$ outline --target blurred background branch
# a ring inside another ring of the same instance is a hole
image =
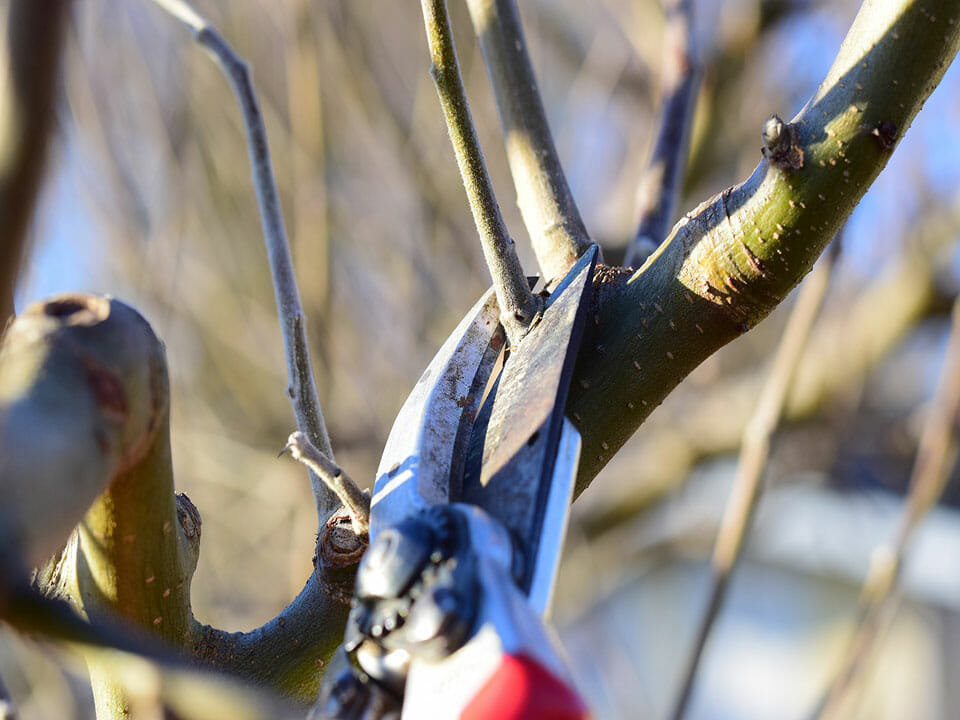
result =
[[[589,245],[590,241],[562,168],[539,92],[515,0],[468,0],[468,6],[497,103],[504,142],[519,206],[543,275],[548,282],[561,278]]]
[[[15,707],[10,696],[9,692],[3,682],[1,677],[0,680],[0,720],[16,720],[17,716]]]
[[[750,530],[754,514],[763,492],[763,479],[770,453],[771,438],[780,423],[784,404],[813,325],[818,315],[840,244],[839,235],[834,241],[834,249],[826,253],[803,282],[774,355],[771,367],[758,397],[756,406],[744,428],[732,490],[727,500],[711,557],[711,578],[708,598],[696,630],[695,638],[683,676],[676,703],[670,716],[675,720],[683,720],[694,687],[700,661],[719,611],[722,607],[731,576],[740,557],[745,539]]]
[[[865,673],[882,637],[889,628],[898,598],[898,585],[909,548],[917,528],[943,493],[956,460],[958,423],[960,407],[960,299],[954,303],[951,329],[933,401],[926,411],[926,418],[920,439],[904,509],[895,533],[889,542],[874,551],[868,574],[863,586],[858,623],[853,637],[814,717],[824,720],[837,719],[850,715],[850,703],[856,701],[858,676]]]
[[[623,266],[640,267],[646,259],[667,236],[675,217],[675,211],[686,169],[691,127],[702,74],[695,44],[692,0],[663,0],[664,36],[659,94],[660,109],[654,145],[637,193],[638,227],[624,257]]]
[[[69,0],[55,0],[39,3],[28,0],[7,0],[0,9],[0,140],[0,285],[0,334],[14,311],[14,293],[28,230],[45,167],[55,104],[63,37],[70,5]]]

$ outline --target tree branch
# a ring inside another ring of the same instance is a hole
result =
[[[446,8],[446,0],[422,0],[421,4],[431,58],[431,70],[467,194],[501,309],[501,320],[511,342],[518,342],[542,308],[542,301],[531,293],[526,276],[517,257],[514,241],[507,232],[487,171],[470,112],[462,81]]]
[[[910,481],[906,504],[896,531],[888,544],[878,547],[873,554],[868,574],[862,589],[858,626],[829,687],[814,716],[822,720],[844,717],[845,702],[873,651],[882,632],[892,620],[896,604],[896,592],[904,560],[915,530],[942,494],[957,454],[955,430],[960,413],[960,297],[953,308],[950,336],[935,394],[923,428]]]
[[[818,321],[807,344],[784,410],[785,419],[791,422],[810,417],[864,378],[936,304],[936,278],[945,252],[954,245],[960,229],[960,194],[953,199],[930,208],[912,225],[901,252],[889,259],[885,266],[856,297],[842,307],[831,306]],[[644,462],[628,472],[606,478],[602,487],[578,502],[580,519],[592,533],[602,532],[637,515],[644,508],[676,488],[688,474],[689,469],[704,458],[737,450],[764,379],[754,368],[747,367],[719,383],[713,383],[708,392],[682,390],[646,424],[632,452]]]
[[[781,338],[773,363],[754,411],[744,430],[737,470],[713,550],[711,565],[712,576],[708,601],[700,620],[672,716],[673,720],[682,720],[692,693],[701,657],[714,623],[724,601],[731,574],[741,555],[744,540],[752,524],[753,516],[762,494],[761,483],[769,455],[771,439],[779,423],[787,396],[826,290],[836,253],[831,252],[821,259],[802,286]]]
[[[302,463],[319,476],[336,495],[349,514],[353,525],[354,532],[359,536],[369,535],[370,507],[370,496],[362,491],[352,479],[335,463],[317,449],[302,432],[296,431],[289,436],[287,444],[280,453],[289,451],[294,459]]]
[[[52,0],[42,3],[31,0],[10,0],[0,11],[0,32],[4,38],[0,54],[0,218],[4,219],[0,225],[0,335],[14,311],[13,299],[25,240],[43,173],[53,113],[56,82],[69,0]]]
[[[663,58],[661,70],[661,109],[657,133],[651,158],[640,182],[637,199],[639,220],[637,232],[624,257],[624,266],[639,267],[667,236],[682,185],[686,165],[690,132],[701,76],[695,49],[692,22],[692,0],[663,0],[665,20]]]
[[[15,553],[24,566],[36,566],[62,547],[74,527],[113,478],[140,462],[157,436],[167,405],[163,349],[147,322],[129,306],[107,298],[69,294],[31,305],[11,325],[0,348],[0,485],[3,501],[0,511],[0,543],[6,552]]]
[[[857,16],[825,81],[791,124],[785,125],[750,178],[697,207],[675,226],[670,236],[637,272],[605,267],[597,269],[594,321],[584,338],[566,411],[582,433],[583,447],[577,490],[578,495],[670,391],[707,356],[763,319],[801,280],[886,163],[895,144],[944,73],[960,42],[960,20],[955,2],[894,0],[866,3]]]
[[[193,622],[186,645],[188,652],[199,664],[230,672],[255,684],[269,686],[306,704],[315,701],[323,668],[341,642],[349,610],[357,566],[366,548],[366,542],[355,535],[349,515],[342,508],[328,520],[317,539],[314,570],[300,594],[278,616],[259,628],[243,633],[227,632]]]
[[[549,281],[562,277],[591,243],[564,175],[548,124],[527,49],[519,14],[514,0],[466,0],[494,92],[506,145],[507,156],[517,193],[517,200],[543,275]]]
[[[268,147],[266,131],[248,67],[216,30],[187,3],[180,0],[153,0],[158,5],[190,28],[197,42],[211,53],[229,80],[237,98],[247,133],[248,146],[266,246],[271,270],[287,363],[289,382],[287,389],[299,429],[306,434],[310,441],[330,458],[334,457],[329,437],[323,417],[313,375],[304,317],[301,305]],[[311,484],[317,507],[319,528],[337,505],[336,498],[318,478],[311,474]]]
[[[39,563],[66,542],[66,547],[37,574],[37,585],[46,595],[66,599],[95,623],[119,616],[219,670],[241,671],[235,664],[240,647],[244,652],[244,672],[306,703],[314,699],[322,667],[342,638],[354,573],[365,546],[345,516],[337,513],[320,530],[314,568],[305,591],[268,625],[246,634],[230,634],[200,626],[192,617],[189,585],[199,556],[200,516],[185,495],[174,496],[169,437],[169,389],[162,345],[142,316],[118,301],[72,294],[28,307],[12,324],[0,350],[0,487],[4,501],[0,509],[0,617],[20,630],[69,640],[27,611],[17,615],[9,592],[27,581],[23,565]],[[87,654],[100,717],[123,717],[130,701],[106,653]]]
[[[67,603],[41,595],[34,588],[24,587],[6,599],[4,619],[21,631],[55,641],[70,650],[82,652],[93,669],[107,673],[119,696],[125,698],[122,709],[102,704],[102,687],[94,685],[98,720],[110,717],[145,717],[162,716],[162,710],[174,710],[177,718],[201,720],[223,716],[253,720],[302,717],[293,704],[216,672],[201,671],[189,665],[166,645],[148,637],[121,621],[104,619],[88,622],[75,613]],[[3,698],[0,694],[0,720],[9,716],[3,715]]]
[[[4,559],[4,577],[17,562],[36,566],[63,545],[72,528],[84,519],[53,566],[41,574],[45,592],[67,598],[91,617],[116,610],[134,623],[173,643],[181,642],[189,620],[189,570],[181,563],[169,451],[169,393],[163,347],[148,324],[135,310],[114,300],[82,295],[64,295],[30,306],[11,325],[0,354],[0,479],[3,491],[2,529],[6,553],[22,552]],[[121,714],[124,700],[114,684],[91,660],[90,668],[97,702],[107,716]],[[12,617],[13,607],[0,602],[12,626],[29,630],[30,615]]]

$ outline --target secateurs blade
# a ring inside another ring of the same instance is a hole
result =
[[[506,348],[495,296],[491,290],[470,310],[434,358],[398,414],[384,450],[371,503],[371,545],[360,567],[339,670],[331,668],[325,680],[323,713],[340,718],[481,718],[496,707],[499,718],[586,718],[585,707],[574,690],[560,649],[545,621],[556,576],[579,457],[579,434],[562,414],[584,324],[598,250],[595,245],[585,253],[546,300],[542,317],[514,347]]]

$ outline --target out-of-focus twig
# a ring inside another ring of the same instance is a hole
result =
[[[0,720],[16,720],[17,716],[15,706],[8,690],[3,682],[2,678],[0,678]]]
[[[665,238],[670,229],[686,166],[691,123],[700,85],[701,75],[695,48],[692,24],[692,0],[664,0],[665,28],[660,92],[661,104],[659,124],[651,158],[641,180],[637,196],[639,223],[635,236],[627,250],[624,260],[624,266],[640,266],[646,258]]]
[[[23,246],[43,172],[53,112],[57,73],[69,0],[52,0],[41,3],[30,0],[11,0],[0,9],[0,34],[2,41],[0,52],[0,219],[0,334],[14,310],[13,299]]]
[[[296,431],[289,436],[288,441],[282,452],[289,452],[294,459],[304,464],[324,481],[337,496],[348,511],[356,534],[362,536],[369,534],[370,505],[370,497],[334,462],[312,445],[304,433]]]
[[[843,710],[879,639],[892,620],[897,602],[897,588],[905,556],[915,530],[942,493],[956,458],[956,429],[960,407],[960,296],[954,303],[950,336],[935,394],[928,412],[921,436],[913,468],[905,507],[898,526],[891,540],[874,551],[867,577],[862,588],[858,627],[825,694],[812,716],[819,720],[832,720],[843,716]]]
[[[529,56],[515,0],[468,0],[467,4],[481,48],[498,107],[510,167],[517,193],[517,201],[542,271],[547,280],[561,278],[591,243],[563,172],[546,117]]]
[[[321,409],[314,379],[306,335],[305,318],[302,310],[268,146],[266,131],[248,66],[216,30],[187,3],[180,0],[153,0],[158,5],[190,28],[199,44],[210,51],[230,81],[240,106],[247,134],[254,180],[279,314],[289,377],[288,391],[298,426],[316,447],[333,460],[333,452]],[[311,480],[320,525],[336,506],[336,497],[318,477],[311,475]]]
[[[486,168],[463,85],[447,12],[445,0],[421,0],[431,60],[431,74],[434,80],[471,208],[501,309],[501,320],[512,342],[518,341],[540,310],[542,302],[532,294],[516,253],[514,241],[507,232]]]
[[[671,717],[675,720],[682,720],[691,696],[701,657],[712,628],[723,602],[731,574],[739,557],[762,491],[761,482],[769,454],[771,438],[780,420],[785,400],[812,326],[818,314],[835,259],[837,243],[815,267],[804,283],[786,326],[757,406],[745,428],[735,478],[714,547],[711,562],[712,577],[708,602],[700,621],[679,692]]]
[[[6,597],[5,618],[22,631],[56,642],[67,649],[82,651],[91,664],[91,672],[106,672],[123,691],[125,712],[98,705],[96,717],[154,717],[147,710],[168,717],[160,712],[163,708],[175,710],[175,717],[199,719],[214,717],[246,718],[253,720],[300,717],[290,700],[284,700],[266,690],[242,684],[238,679],[223,673],[195,667],[165,644],[119,619],[104,615],[87,620],[78,616],[66,602],[45,596],[24,585]],[[12,707],[0,684],[0,720],[15,720]]]

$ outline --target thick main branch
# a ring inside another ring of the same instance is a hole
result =
[[[801,280],[887,162],[894,147],[956,54],[960,38],[960,9],[955,2],[889,2],[866,2],[859,12],[832,67],[817,92],[790,124],[767,124],[765,156],[747,180],[700,205],[677,224],[667,240],[636,273],[610,268],[599,268],[594,320],[584,340],[567,411],[581,430],[584,442],[578,486],[580,493],[667,394],[705,358],[764,318]]]
[[[306,703],[314,699],[322,667],[342,638],[355,569],[365,547],[344,515],[335,514],[323,526],[317,542],[314,569],[303,592],[276,618],[250,633],[227,633],[196,623],[191,610],[190,585],[199,554],[200,515],[187,497],[174,493],[169,431],[169,390],[163,345],[140,314],[117,300],[70,294],[30,306],[13,322],[0,350],[0,489],[4,498],[0,518],[0,616],[16,628],[44,635],[52,634],[32,624],[28,613],[12,618],[4,589],[13,579],[7,571],[13,559],[24,565],[39,563],[69,539],[62,551],[37,574],[36,585],[47,595],[67,600],[84,616],[113,623],[119,617],[213,669],[242,675]],[[108,653],[87,653],[99,718],[125,717],[131,700]]]

